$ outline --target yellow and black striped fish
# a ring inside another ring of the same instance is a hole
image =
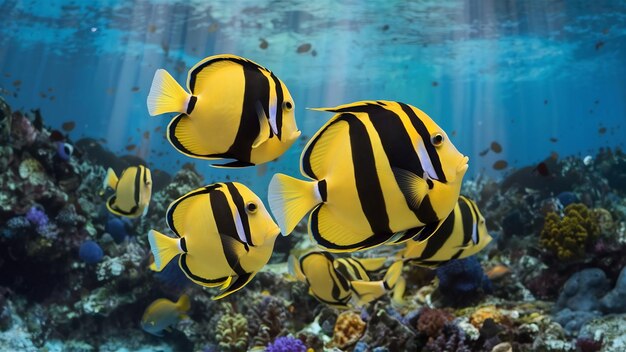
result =
[[[273,221],[260,199],[245,185],[235,182],[228,182],[209,185],[190,192],[170,204],[166,214],[167,224],[176,237],[170,237],[151,229],[148,236],[150,245],[155,260],[151,268],[156,271],[161,271],[174,257],[179,255],[178,264],[188,278],[197,284],[208,287],[220,286],[222,291],[215,299],[220,299],[244,287],[269,260],[273,250],[275,240],[280,232],[278,227]]]
[[[380,297],[391,290],[404,289],[404,281],[401,275],[401,262],[390,267],[384,279],[379,281],[370,281],[369,273],[380,270],[385,262],[385,258],[368,258],[364,259],[344,258],[334,258],[331,253],[324,251],[313,251],[302,256],[299,261],[290,256],[290,271],[300,280],[306,282],[309,287],[309,293],[321,302],[335,308],[346,309],[354,304],[361,305],[368,303]],[[394,293],[394,298],[398,295]]]
[[[313,181],[303,181],[281,174],[275,174],[270,183],[268,193],[269,205],[283,233],[290,233],[301,219],[312,209],[308,224],[309,232],[319,245],[333,252],[347,252],[373,247],[389,241],[400,241],[395,233],[431,224],[437,224],[451,212],[458,198],[463,177],[468,167],[468,158],[458,151],[441,128],[424,112],[407,104],[389,101],[365,101],[331,108],[317,109],[338,113],[315,134],[306,146],[301,155],[301,172]]]
[[[419,237],[428,236],[427,240],[419,242],[414,240],[408,240],[402,254],[403,261],[416,265],[434,268],[444,264],[451,260],[463,258],[476,254],[486,246],[492,239],[487,230],[484,218],[475,203],[466,197],[460,196],[456,206],[447,218],[442,221],[442,225],[432,234],[420,234]]]
[[[188,72],[186,92],[167,71],[160,69],[156,71],[147,100],[148,109],[151,116],[172,112],[180,113],[168,125],[167,137],[171,144],[180,152],[191,157],[210,160],[223,159],[235,159],[235,161],[213,166],[220,167],[244,167],[267,162],[275,159],[284,153],[300,135],[295,119],[295,103],[284,83],[267,69],[250,60],[238,56],[225,54],[208,57],[199,62]]]
[[[149,169],[141,165],[126,168],[118,179],[113,169],[109,168],[103,184],[103,188],[110,187],[116,192],[110,197],[106,203],[107,209],[115,215],[133,218],[143,215],[147,212],[149,203],[151,198],[152,184],[151,173]]]

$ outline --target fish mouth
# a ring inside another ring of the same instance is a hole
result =
[[[469,167],[468,162],[469,162],[469,158],[468,156],[464,156],[459,164],[456,169],[457,173],[465,173]]]

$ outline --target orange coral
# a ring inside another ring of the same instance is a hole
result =
[[[339,315],[335,324],[333,335],[332,345],[340,348],[344,348],[357,342],[363,335],[367,324],[363,321],[358,313],[351,311],[346,311]]]
[[[582,204],[571,204],[564,209],[565,214],[562,218],[557,214],[553,212],[547,214],[544,225],[540,237],[540,243],[547,249],[556,254],[559,259],[568,260],[580,258],[584,256],[586,245],[598,237],[600,230],[597,219],[597,215]]]
[[[503,321],[503,317],[502,313],[498,310],[496,306],[490,305],[492,306],[488,306],[482,307],[473,312],[469,320],[471,324],[475,327],[479,329],[481,328],[485,320],[492,319],[495,323],[499,323]]]

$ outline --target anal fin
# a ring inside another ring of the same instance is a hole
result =
[[[254,273],[249,273],[237,276],[235,280],[233,280],[226,290],[222,292],[217,296],[212,298],[212,300],[218,300],[227,296],[239,290],[244,287],[248,283],[249,283],[256,274],[256,272],[252,272]]]

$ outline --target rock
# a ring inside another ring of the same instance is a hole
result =
[[[626,313],[626,267],[624,267],[621,272],[616,282],[615,288],[608,293],[600,300],[601,308],[604,312],[609,313]]]
[[[626,326],[626,314],[621,314],[617,315],[611,315],[604,317],[591,320],[580,330],[580,336],[589,336],[597,340],[603,339],[602,352],[619,352],[626,351],[626,329],[623,328]]]
[[[574,274],[568,279],[564,285],[561,293],[556,303],[557,310],[568,308],[575,311],[594,311],[600,309],[600,303],[599,299],[609,291],[609,281],[606,277],[605,273],[600,269],[595,268],[591,268],[580,271]]]

